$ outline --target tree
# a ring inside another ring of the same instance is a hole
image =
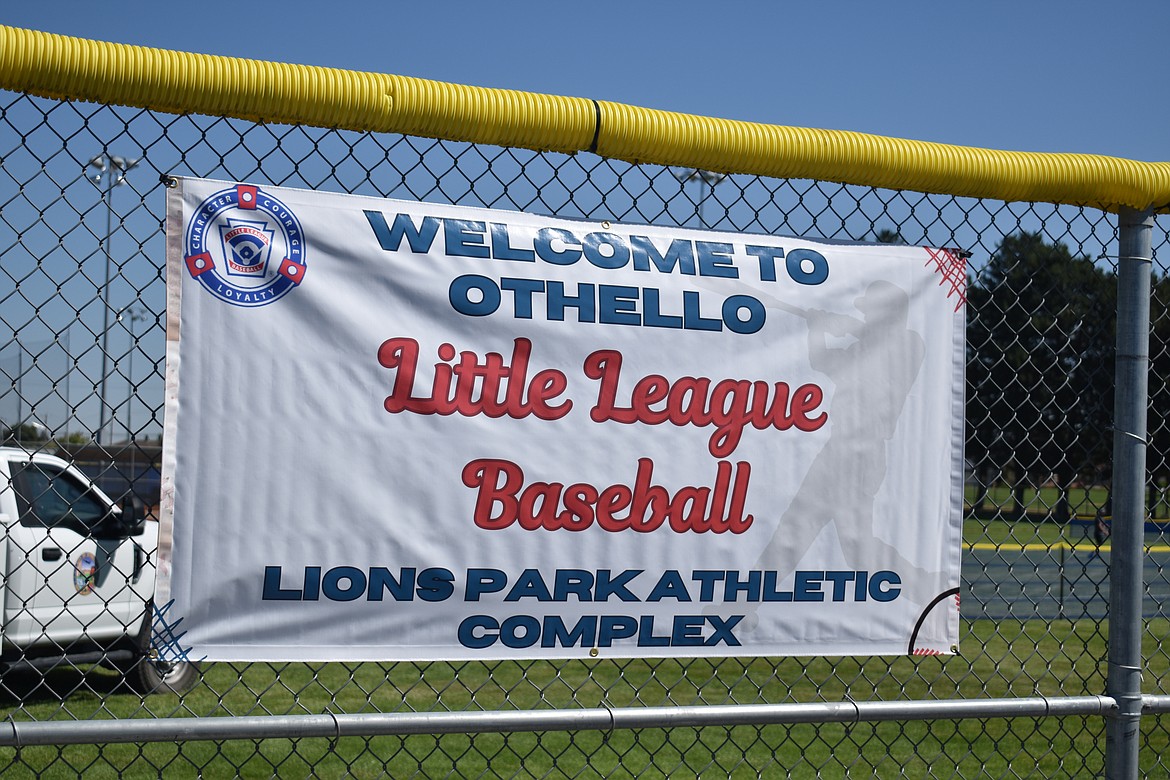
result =
[[[1170,477],[1170,276],[1163,275],[1152,280],[1149,393],[1149,412],[1147,428],[1150,444],[1148,452],[1148,472],[1160,491]],[[1161,497],[1156,494],[1151,498],[1156,507]]]
[[[1108,462],[1111,438],[1116,297],[1115,275],[1096,266],[1089,258],[1073,256],[1064,244],[1047,244],[1040,234],[1026,232],[1006,237],[978,277],[969,284],[967,410],[968,457],[979,469],[1013,475],[1017,514],[1024,515],[1023,489],[1053,480],[1061,489],[1059,502],[1052,508],[1059,520],[1070,517],[1069,488],[1076,478],[1094,473],[1098,464]]]
[[[0,444],[19,446],[25,444],[35,444],[47,442],[50,437],[49,432],[44,426],[36,423],[21,423],[14,427],[0,421]]]
[[[874,235],[874,240],[879,243],[903,245],[907,243],[903,238],[898,230],[884,228],[877,231]]]

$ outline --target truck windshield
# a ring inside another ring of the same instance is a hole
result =
[[[107,514],[108,508],[89,489],[86,485],[67,472],[49,465],[32,462],[10,463],[13,476],[13,484],[20,513],[20,523],[25,526],[50,528],[69,527],[81,533],[85,533],[97,526]]]

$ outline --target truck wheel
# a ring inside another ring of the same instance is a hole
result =
[[[189,690],[197,684],[200,678],[200,669],[198,663],[182,661],[175,662],[165,661],[143,655],[138,660],[128,676],[128,681],[142,694],[159,693],[170,693],[181,694]]]

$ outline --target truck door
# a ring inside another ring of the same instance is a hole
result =
[[[5,611],[8,622],[5,629],[9,639],[24,644],[52,642],[64,645],[80,637],[100,641],[120,636],[135,628],[142,615],[142,598],[133,587],[141,576],[142,553],[131,539],[110,538],[112,503],[85,479],[58,461],[35,459],[9,462],[19,517],[9,525],[8,576]]]

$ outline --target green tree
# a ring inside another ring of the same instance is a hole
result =
[[[1147,455],[1148,469],[1154,488],[1154,493],[1151,499],[1154,511],[1160,516],[1166,516],[1167,507],[1159,505],[1166,501],[1165,486],[1170,479],[1170,276],[1163,274],[1152,279],[1149,393],[1149,411],[1147,427],[1150,445]]]
[[[1059,520],[1070,517],[1069,489],[1074,480],[1092,475],[1099,464],[1108,463],[1111,438],[1116,292],[1114,273],[1101,269],[1086,257],[1074,256],[1064,244],[1048,244],[1039,233],[1025,232],[1006,237],[981,273],[969,284],[967,408],[968,457],[982,473],[1012,474],[1017,515],[1024,515],[1024,490],[1053,480],[1061,489],[1059,502],[1049,509]]]
[[[23,423],[13,426],[0,422],[0,443],[8,445],[21,445],[42,443],[49,440],[49,432],[44,426],[34,423]]]
[[[903,238],[898,230],[894,229],[884,228],[877,231],[874,235],[874,240],[879,243],[903,245],[907,243]]]

